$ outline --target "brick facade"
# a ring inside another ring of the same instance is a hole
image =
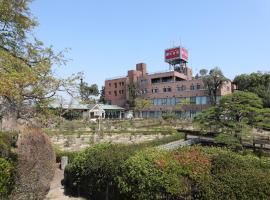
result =
[[[192,77],[192,71],[189,67],[185,67],[182,71],[169,71],[158,73],[153,73],[151,74],[147,73],[147,67],[145,63],[140,63],[136,65],[136,70],[129,70],[126,77],[109,79],[105,81],[105,98],[110,104],[114,104],[128,109],[128,100],[129,96],[128,91],[128,85],[132,83],[137,85],[141,98],[145,98],[150,100],[153,102],[153,106],[144,111],[144,117],[159,117],[165,112],[174,112],[179,115],[183,116],[192,117],[205,108],[209,107],[209,101],[208,94],[201,79],[196,79]],[[230,81],[229,81],[223,85],[218,94],[219,97],[231,93],[233,89]],[[184,99],[189,100],[190,104],[182,107],[180,112],[175,105],[176,105]]]

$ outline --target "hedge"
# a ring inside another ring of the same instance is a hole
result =
[[[147,148],[143,145],[125,145],[99,144],[93,146],[78,154],[65,170],[65,186],[72,194],[83,196],[89,199],[108,199],[112,200],[116,199],[121,200],[131,199],[142,200],[162,199],[166,200],[195,199],[211,200],[218,199],[238,199],[242,200],[255,199],[269,200],[270,192],[270,162],[269,158],[259,158],[253,155],[242,155],[225,148],[205,147],[197,146],[187,147],[172,151],[159,150],[155,148]]]
[[[0,199],[5,199],[10,193],[13,187],[14,177],[14,168],[11,162],[6,159],[2,158],[0,158]]]

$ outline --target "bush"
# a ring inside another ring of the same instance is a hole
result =
[[[7,160],[3,158],[0,158],[0,199],[5,199],[10,193],[12,189],[14,178],[13,180],[14,174],[14,168],[12,164],[12,163]]]
[[[68,151],[60,150],[58,147],[54,147],[55,154],[56,158],[56,162],[59,163],[61,162],[61,157],[66,156],[68,157],[68,161],[69,163],[73,161],[76,156],[77,156],[79,152],[75,151]]]
[[[152,143],[144,143],[136,145],[124,145],[102,144],[95,145],[78,154],[78,155],[67,167],[65,171],[65,185],[68,190],[74,194],[83,196],[89,199],[115,199],[119,200],[132,199],[140,200],[163,199],[169,200],[190,199],[201,199],[205,200],[226,199],[244,200],[253,199],[269,199],[270,193],[270,162],[269,158],[259,158],[253,155],[245,153],[242,155],[225,148],[207,147],[195,146],[182,148],[171,152],[148,147],[156,146]]]
[[[65,175],[64,182],[68,192],[74,195],[80,195],[92,199],[105,199],[106,196],[108,196],[112,199],[120,199],[120,194],[118,190],[117,185],[115,181],[115,177],[119,175],[120,171],[120,167],[124,161],[138,149],[142,147],[139,145],[118,145],[108,144],[97,144],[93,146],[88,148],[82,152],[66,167],[65,171]]]
[[[267,158],[260,158],[250,155],[241,155],[228,150],[217,148],[202,148],[211,156],[212,162],[212,166],[211,175],[206,179],[197,181],[198,192],[196,198],[201,199],[209,200],[213,199],[232,199],[243,200],[256,199],[265,200],[269,199],[270,193],[270,160]]]
[[[135,155],[130,158],[124,163],[122,167],[121,174],[118,178],[118,183],[120,190],[126,197],[126,199],[143,200],[168,199],[185,199],[189,196],[190,192],[190,185],[187,179],[182,175],[181,170],[177,163],[171,156],[168,152],[160,150],[153,149],[149,149],[144,151],[139,152]]]
[[[14,148],[17,140],[18,134],[14,132],[0,132],[0,157],[4,157],[7,158],[11,157],[15,159],[15,158],[11,150],[13,146]]]

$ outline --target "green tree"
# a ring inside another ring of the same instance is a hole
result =
[[[270,75],[269,71],[268,73],[257,72],[257,73],[246,74],[242,74],[234,78],[234,82],[237,86],[238,90],[252,92],[256,94],[261,98],[262,98],[264,107],[269,107],[270,109]]]
[[[140,113],[140,117],[142,118],[142,111],[151,107],[152,105],[152,101],[148,99],[141,99],[137,98],[136,100],[135,98],[135,105],[134,109],[135,111]]]
[[[58,91],[66,91],[71,94],[75,91],[75,81],[79,78],[75,75],[66,79],[58,79],[53,73],[51,67],[54,65],[59,66],[65,63],[63,52],[55,53],[51,47],[45,47],[43,43],[32,36],[31,30],[37,25],[37,23],[32,16],[29,7],[29,3],[32,1],[24,0],[1,0],[0,3],[0,61],[0,101],[3,118],[7,119],[12,119],[16,123],[17,118],[28,119],[34,117],[42,118],[38,115],[48,114],[48,104],[51,102]]]
[[[202,113],[195,117],[194,122],[198,124],[202,129],[207,131],[214,126],[216,132],[227,134],[237,138],[241,141],[242,137],[247,136],[250,131],[250,127],[256,126],[257,122],[257,117],[261,111],[262,107],[262,101],[256,94],[248,92],[237,92],[232,94],[224,96],[220,101],[220,104],[216,106],[202,112]]]
[[[99,102],[103,103],[104,105],[106,103],[105,96],[105,88],[103,85],[102,88],[100,92],[100,97]]]
[[[206,71],[203,72],[204,76],[202,76],[202,79],[205,86],[208,92],[208,93],[210,100],[211,105],[215,105],[217,104],[217,100],[218,92],[223,84],[228,80],[223,74],[221,70],[217,67],[211,69],[208,75],[205,75],[205,73]]]
[[[133,109],[135,106],[135,99],[138,97],[139,93],[139,88],[137,83],[130,83],[128,86],[128,103],[130,108]]]
[[[208,71],[207,69],[201,69],[199,72],[200,76],[202,76],[202,77],[207,75]]]
[[[85,103],[89,103],[87,104],[94,102],[93,96],[98,96],[99,94],[99,92],[97,84],[93,84],[89,86],[88,84],[81,79],[80,88],[80,94],[81,100]]]

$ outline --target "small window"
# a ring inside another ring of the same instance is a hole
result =
[[[109,83],[109,87],[111,87],[111,83]]]
[[[171,92],[171,88],[169,88],[171,87],[167,88],[167,92]]]
[[[194,85],[191,85],[190,88],[190,90],[194,90],[195,89]]]
[[[110,94],[108,95],[111,95],[111,91],[107,92]]]
[[[114,95],[117,96],[117,91],[114,91]]]
[[[114,83],[115,87],[116,89],[117,87],[117,83]]]
[[[163,88],[163,92],[166,92],[167,90],[167,88]]]
[[[199,84],[197,84],[197,90],[201,89],[201,85]]]

